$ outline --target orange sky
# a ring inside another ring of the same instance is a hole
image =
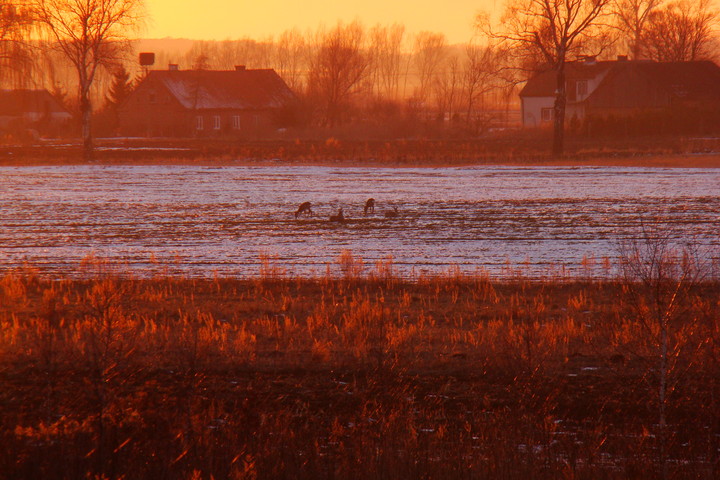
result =
[[[201,0],[188,1],[168,0],[145,0],[150,18],[144,36],[148,38],[161,38],[165,37],[220,40],[247,37],[261,39],[277,35],[287,29],[296,27],[303,31],[315,28],[322,24],[330,26],[341,20],[345,22],[360,20],[366,25],[400,23],[405,25],[407,33],[414,34],[423,30],[445,33],[450,43],[463,43],[469,41],[473,34],[472,24],[476,13],[482,9],[491,10],[502,5],[504,0],[443,0],[435,2],[412,0]]]

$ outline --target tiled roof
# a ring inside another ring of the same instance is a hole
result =
[[[292,92],[273,69],[252,69],[250,70],[216,71],[208,70],[179,70],[151,71],[148,76],[164,84],[167,88],[186,109],[248,109],[279,108],[296,98]]]
[[[544,97],[555,96],[555,92],[557,83],[557,74],[555,70],[546,70],[530,78],[520,93],[520,97]],[[612,61],[599,61],[590,63],[582,62],[568,62],[565,66],[566,80],[589,79],[601,74],[611,69],[618,62]]]
[[[632,72],[645,78],[672,96],[684,100],[697,100],[708,99],[720,101],[720,67],[709,61],[675,62],[629,61],[603,61],[590,64],[582,62],[571,62],[566,65],[566,80],[571,81],[593,78],[601,73],[608,73],[603,82],[607,82],[625,72]],[[556,71],[548,70],[531,78],[521,92],[520,97],[553,97],[556,89]]]
[[[685,100],[709,100],[720,101],[720,67],[710,61],[695,61],[691,62],[665,62],[661,63],[651,62],[643,62],[637,65],[641,73],[654,80],[673,96]]]
[[[9,116],[14,117],[21,116],[26,113],[37,113],[41,114],[56,113],[68,113],[66,109],[45,89],[34,90],[26,89],[18,89],[16,90],[0,90],[0,116]]]

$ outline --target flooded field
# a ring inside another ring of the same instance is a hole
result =
[[[339,272],[338,257],[348,250],[369,269],[391,257],[396,272],[403,274],[437,273],[456,267],[470,273],[480,270],[501,276],[518,267],[531,276],[564,273],[600,275],[611,273],[621,241],[640,236],[643,225],[667,224],[678,243],[692,242],[717,259],[720,253],[720,170],[601,167],[497,167],[398,169],[269,166],[265,167],[226,166],[95,166],[0,167],[0,268],[8,268],[28,261],[48,271],[77,271],[82,259],[91,255],[123,264],[141,274],[167,267],[171,272],[192,275],[258,275],[262,257],[270,257],[270,264],[294,275],[324,274],[328,268]],[[314,215],[294,218],[298,204],[310,200]],[[375,213],[364,216],[362,207],[369,196],[376,199]],[[340,224],[328,221],[342,207],[348,222]]]

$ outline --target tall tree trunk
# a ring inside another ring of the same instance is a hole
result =
[[[83,145],[83,159],[88,162],[93,160],[93,145],[91,127],[91,119],[92,111],[91,102],[89,96],[89,88],[87,88],[81,80],[80,91],[80,103],[81,125],[81,134]]]
[[[564,153],[564,129],[565,113],[567,97],[565,77],[565,62],[562,60],[558,62],[557,72],[556,95],[554,109],[553,156],[562,156]]]
[[[642,43],[641,36],[639,32],[637,32],[634,37],[633,44],[633,56],[632,60],[640,60],[642,56]]]

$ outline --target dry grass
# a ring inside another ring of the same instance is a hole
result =
[[[434,167],[475,165],[620,166],[706,168],[720,168],[720,153],[695,148],[690,138],[675,137],[601,138],[597,139],[569,138],[565,157],[556,159],[550,153],[550,136],[548,132],[531,130],[512,130],[481,138],[456,139],[426,138],[376,140],[366,139],[338,139],[331,135],[321,139],[290,139],[240,142],[231,140],[165,139],[103,139],[97,141],[96,162],[107,164],[140,164],[175,165],[179,164],[248,165],[321,165],[415,167]],[[79,164],[83,162],[80,146],[47,144],[32,146],[5,146],[0,149],[0,165],[10,166]]]
[[[29,267],[5,273],[0,279],[0,406],[0,478],[181,478],[657,478],[664,464],[672,478],[717,478],[720,441],[719,284],[716,278],[683,291],[683,320],[673,332],[674,359],[667,413],[670,433],[660,444],[656,422],[658,410],[655,332],[645,328],[627,294],[642,292],[643,286],[617,281],[496,281],[454,273],[405,281],[394,277],[390,259],[365,274],[360,261],[347,252],[339,260],[342,276],[311,279],[288,278],[266,258],[258,278],[238,279],[135,278],[113,274],[100,264],[87,279],[48,278]],[[661,446],[669,458],[659,461]]]

